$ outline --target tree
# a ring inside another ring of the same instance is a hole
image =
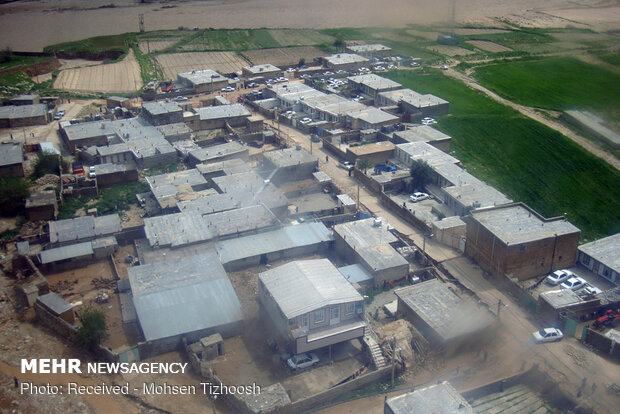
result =
[[[3,63],[11,61],[13,55],[12,50],[11,48],[7,46],[6,48],[1,51],[0,52],[0,63]]]
[[[339,38],[337,38],[334,42],[334,47],[338,49],[342,49],[345,47],[345,43],[343,39]]]
[[[89,306],[80,313],[78,319],[82,326],[79,329],[75,334],[74,339],[75,343],[80,347],[84,349],[92,349],[98,346],[109,337],[107,330],[107,315],[102,311]]]
[[[29,184],[26,180],[16,177],[7,177],[0,179],[0,211],[5,215],[14,214],[24,207],[24,201],[30,193]]]
[[[410,171],[412,179],[412,191],[421,190],[426,184],[430,182],[432,175],[432,170],[426,161],[422,160],[414,160],[411,166]]]
[[[298,63],[298,67],[301,68],[301,67],[305,66],[306,63],[305,58],[300,58]]]
[[[357,162],[357,168],[362,171],[363,171],[364,174],[366,174],[367,169],[371,167],[371,162],[367,159],[362,159]]]
[[[34,170],[33,175],[37,178],[41,177],[47,174],[59,175],[61,162],[60,158],[58,155],[50,153],[38,153],[34,162]]]

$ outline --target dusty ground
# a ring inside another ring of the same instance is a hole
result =
[[[93,36],[138,31],[138,14],[144,14],[146,30],[174,29],[180,26],[207,28],[297,27],[320,28],[350,26],[400,27],[411,23],[428,25],[449,21],[451,14],[450,1],[422,0],[414,2],[407,0],[385,0],[377,10],[377,2],[373,0],[345,0],[335,3],[330,0],[315,0],[310,8],[306,0],[242,0],[209,2],[205,1],[186,1],[167,8],[160,7],[164,2],[140,5],[134,0],[95,0],[85,3],[74,0],[42,0],[29,2],[12,2],[0,6],[0,21],[3,43],[17,50],[40,51],[45,45],[86,38]],[[576,26],[581,22],[603,29],[616,27],[619,19],[620,8],[616,0],[607,0],[599,2],[584,0],[577,3],[565,0],[529,0],[507,1],[485,0],[461,0],[457,4],[456,18],[459,23],[486,25],[496,23],[496,18],[506,19],[521,25],[564,27],[569,24]],[[97,8],[111,3],[115,8]]]
[[[107,93],[110,92],[118,92],[120,93],[137,91],[142,85],[139,65],[135,58],[132,50],[126,56],[121,62],[61,70],[54,84],[55,88],[74,91],[97,92]]]
[[[488,41],[482,40],[474,40],[466,42],[480,49],[491,52],[495,53],[500,52],[512,51],[512,49],[496,43]]]
[[[187,53],[181,53],[158,55],[157,61],[164,72],[164,76],[169,79],[176,79],[178,73],[189,72],[196,70],[212,69],[220,73],[230,73],[240,71],[243,66],[247,66],[248,62],[234,52],[189,52]]]

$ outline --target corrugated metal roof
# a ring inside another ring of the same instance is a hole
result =
[[[10,165],[19,164],[23,162],[23,145],[22,141],[17,143],[9,143],[0,145],[0,166],[6,166]]]
[[[85,256],[93,254],[92,245],[90,241],[88,242],[81,243],[55,248],[41,251],[40,255],[41,263],[44,264]]]
[[[53,243],[59,242],[76,241],[84,239],[92,238],[96,236],[113,234],[121,231],[121,224],[119,214],[113,214],[99,217],[86,216],[63,220],[49,222],[50,232],[50,241]]]
[[[289,226],[278,230],[232,239],[216,242],[216,249],[223,265],[234,261],[287,249],[305,246],[333,240],[331,233],[322,223],[302,223],[304,224]]]
[[[128,269],[135,308],[146,340],[150,341],[210,328],[216,328],[220,326],[241,321],[243,317],[239,300],[215,252],[212,250],[206,253],[190,257],[133,267]]]
[[[291,262],[260,274],[259,278],[276,302],[285,316],[289,319],[329,305],[360,301],[364,299],[361,296],[328,259],[316,259],[318,260],[297,261]]]

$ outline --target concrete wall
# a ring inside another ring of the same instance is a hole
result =
[[[392,366],[387,366],[377,370],[371,371],[343,384],[335,386],[325,391],[294,402],[289,405],[275,409],[272,413],[276,414],[297,414],[314,410],[348,393],[364,387],[390,378],[392,370]],[[400,371],[397,364],[395,373],[397,376]]]
[[[24,175],[23,165],[23,161],[22,163],[5,166],[0,167],[0,177],[23,177]]]
[[[133,170],[125,171],[114,173],[99,175],[96,178],[97,184],[99,188],[111,186],[120,183],[130,182],[138,180],[138,173],[137,168]]]
[[[620,361],[620,343],[614,341],[595,331],[588,328],[586,329],[586,333],[584,341],[587,344],[592,346],[604,354],[612,357],[615,361]]]

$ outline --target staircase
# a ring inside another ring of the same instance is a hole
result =
[[[367,325],[363,341],[366,345],[371,355],[372,360],[376,368],[378,369],[386,366],[387,364],[377,340],[376,334]]]

